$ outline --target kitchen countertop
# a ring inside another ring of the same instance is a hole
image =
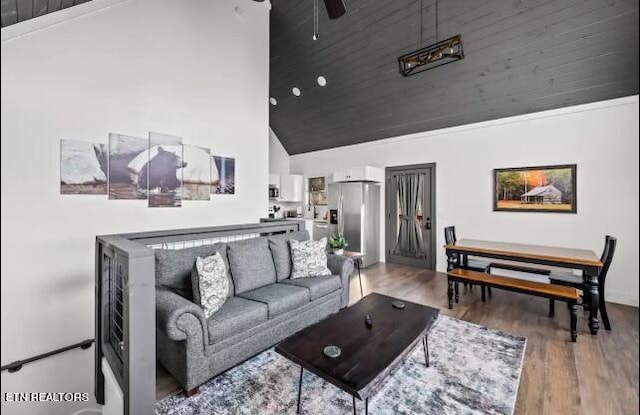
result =
[[[328,224],[329,222],[328,220],[320,219],[306,218],[302,218],[302,220],[309,221],[313,221],[311,222],[317,223]],[[294,219],[296,218],[292,218],[290,219]]]
[[[281,217],[279,218],[260,218],[261,223],[262,222],[273,222],[291,220],[297,220],[312,221],[316,223],[328,224],[329,222],[330,221],[321,219],[305,218],[287,218]]]

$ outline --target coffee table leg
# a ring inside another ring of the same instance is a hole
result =
[[[359,279],[361,294],[361,298],[364,297],[363,293],[363,289],[361,277],[361,269],[360,262],[359,258],[356,262],[357,266]]]
[[[357,413],[356,401],[356,397],[352,395],[353,401],[353,411],[354,415],[358,414]],[[365,415],[368,415],[368,398],[366,398],[365,401]]]
[[[301,398],[301,392],[303,373],[303,367],[300,367],[299,387],[298,390],[297,409],[297,414],[301,413],[300,412]]]
[[[428,339],[426,335],[425,336],[423,339],[423,343],[425,358],[426,367],[430,367],[429,353],[428,348]]]

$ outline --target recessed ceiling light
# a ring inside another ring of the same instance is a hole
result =
[[[327,83],[326,78],[322,76],[319,76],[317,79],[317,83],[321,86],[325,86]]]
[[[274,106],[278,105],[277,104],[277,100],[273,97],[270,97],[269,100],[270,104]]]
[[[296,97],[297,95],[297,97],[301,95],[301,92],[299,88],[298,87],[294,87],[292,88],[292,92]]]

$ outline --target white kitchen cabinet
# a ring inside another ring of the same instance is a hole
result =
[[[345,169],[341,169],[343,170],[338,170],[333,172],[332,177],[332,182],[343,182],[347,181],[346,176],[347,178],[347,170]]]
[[[304,199],[304,177],[301,175],[280,175],[280,194],[279,201],[286,202],[302,202]]]
[[[269,174],[269,186],[274,186],[277,188],[281,187],[280,186],[280,175],[278,174]]]
[[[371,166],[355,166],[357,167],[352,167],[335,171],[332,176],[332,182],[348,182],[357,181],[380,182],[384,182],[384,169]]]

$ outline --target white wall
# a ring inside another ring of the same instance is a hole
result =
[[[2,29],[1,133],[2,249],[1,273],[2,364],[94,337],[94,237],[99,234],[173,228],[254,222],[262,215],[267,202],[268,158],[268,116],[269,2],[259,3],[248,0],[133,0],[116,2],[113,6],[16,37],[5,36],[10,28]],[[64,196],[59,194],[59,139],[107,141],[109,131],[146,137],[149,130],[182,136],[185,143],[210,147],[215,153],[236,157],[236,196],[216,196],[210,201],[184,202],[182,208],[148,209],[146,201],[107,200],[106,196]],[[74,351],[29,365],[13,375],[2,371],[2,393],[26,391],[89,392],[93,400],[93,349]],[[11,404],[2,402],[3,414],[68,414],[96,404]],[[233,11],[236,6],[241,8],[239,16]]]
[[[346,147],[291,156],[291,172],[315,174],[349,166],[367,164],[383,167],[432,162],[437,163],[437,245],[444,245],[443,226],[455,225],[459,237],[585,248],[601,253],[606,233],[618,237],[618,248],[607,279],[606,295],[608,300],[638,306],[638,132],[638,96],[625,98],[406,136]],[[578,214],[492,212],[492,168],[562,164],[577,163]],[[439,271],[447,268],[444,251],[440,249],[437,261]],[[384,237],[380,249],[384,254]]]
[[[281,143],[271,128],[269,128],[269,172],[275,174],[290,174],[290,157],[286,150]]]
[[[271,128],[269,130],[269,172],[273,174],[286,175],[290,174],[290,157],[286,150]],[[279,212],[275,213],[276,217],[283,217],[286,210],[296,210],[304,204],[300,202],[276,202],[273,200],[269,200],[264,212],[264,216],[267,217],[267,209],[274,206],[279,208]],[[306,179],[305,181],[304,190],[306,195]]]

